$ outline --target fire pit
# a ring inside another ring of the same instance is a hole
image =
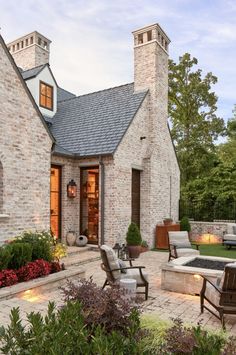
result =
[[[202,279],[200,275],[203,275],[215,282],[217,278],[222,276],[223,271],[226,264],[232,262],[236,262],[236,260],[234,259],[225,258],[209,256],[191,256],[189,257],[181,257],[173,260],[167,263],[162,266],[161,277],[161,288],[167,290],[175,292],[188,294],[193,295],[199,295],[200,291],[202,287]]]

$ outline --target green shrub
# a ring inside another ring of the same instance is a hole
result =
[[[0,247],[0,271],[8,268],[8,265],[11,260],[12,257],[11,252],[11,246],[9,245],[2,245],[4,246]]]
[[[28,243],[32,245],[32,261],[40,259],[43,259],[47,261],[52,261],[53,258],[52,253],[53,249],[54,241],[53,237],[50,232],[25,232],[20,236],[16,237],[16,241],[12,243]]]
[[[142,239],[140,231],[138,227],[135,223],[132,222],[129,226],[128,229],[126,236],[126,241],[128,246],[129,245],[134,246],[141,245]]]
[[[180,222],[180,229],[181,231],[185,231],[190,232],[191,230],[191,225],[190,225],[188,217],[184,216],[184,218],[183,216]]]
[[[0,343],[2,354],[34,354],[41,355],[45,354],[50,355],[61,354],[65,355],[114,354],[127,354],[133,355],[143,353],[139,347],[139,343],[132,333],[126,336],[119,332],[113,331],[108,335],[100,325],[91,327],[85,326],[82,307],[79,301],[70,301],[57,311],[54,303],[49,303],[47,314],[44,318],[38,313],[33,312],[27,315],[28,323],[27,327],[25,327],[19,313],[19,308],[12,308],[9,327],[0,327]]]
[[[11,259],[8,264],[8,268],[11,269],[18,269],[23,266],[25,265],[32,260],[32,246],[28,243],[21,243],[13,242],[15,243],[11,243]]]

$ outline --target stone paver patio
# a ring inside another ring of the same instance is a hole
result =
[[[149,293],[149,297],[148,301],[144,302],[144,313],[151,313],[151,314],[165,320],[178,317],[187,323],[196,325],[200,320],[202,325],[215,330],[221,328],[220,322],[213,316],[209,312],[205,311],[203,315],[200,314],[199,297],[170,292],[161,289],[161,274],[160,270],[161,264],[167,261],[168,257],[168,253],[162,252],[154,252],[150,251],[142,254],[138,260],[133,264],[146,266],[146,270],[149,275],[150,286]],[[56,290],[39,295],[36,295],[28,300],[16,297],[6,300],[0,301],[0,324],[5,325],[10,322],[9,321],[10,308],[19,306],[22,316],[25,318],[26,313],[33,311],[38,311],[45,313],[49,301],[54,301],[58,304],[62,303],[62,296],[60,290]],[[99,285],[103,284],[105,278],[105,274],[100,268],[100,261],[96,260],[82,266],[86,271],[86,278],[92,276],[94,281]],[[227,316],[226,319],[227,323],[226,324],[227,330],[232,334],[236,334],[236,316]]]

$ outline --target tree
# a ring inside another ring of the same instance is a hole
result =
[[[218,148],[218,151],[220,159],[225,163],[232,164],[234,164],[236,160],[236,105],[234,105],[234,108],[232,112],[233,113],[233,117],[228,121],[227,128],[227,135],[228,139],[226,143],[222,143]]]
[[[214,165],[216,157],[215,148],[215,142],[220,135],[224,134],[224,121],[216,115],[217,105],[217,96],[211,90],[212,85],[217,82],[217,78],[211,72],[207,73],[205,77],[202,77],[202,70],[198,69],[194,71],[193,67],[198,64],[197,58],[191,58],[190,54],[186,53],[180,58],[178,65],[172,60],[169,61],[169,118],[172,126],[171,133],[175,144],[181,171],[181,185],[183,186],[191,180],[208,174],[209,171]]]

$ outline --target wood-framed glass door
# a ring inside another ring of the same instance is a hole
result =
[[[94,244],[98,244],[99,220],[99,166],[94,166],[96,167],[81,168],[81,177],[80,182],[81,180],[80,195],[80,233],[86,235],[88,239],[88,243]]]
[[[61,238],[61,167],[56,165],[52,165],[51,168],[50,190],[50,225],[52,233],[56,236],[57,240]]]

